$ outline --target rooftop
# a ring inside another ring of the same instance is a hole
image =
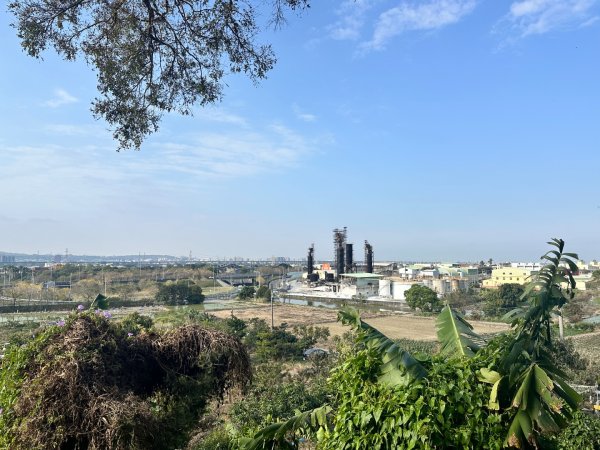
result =
[[[342,277],[355,278],[382,278],[385,276],[384,275],[369,273],[344,273],[340,274]]]

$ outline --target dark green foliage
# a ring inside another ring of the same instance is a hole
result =
[[[121,2],[66,0],[11,0],[7,6],[16,18],[15,27],[23,48],[30,56],[39,57],[49,46],[68,61],[83,57],[97,74],[99,97],[94,100],[92,109],[95,116],[104,118],[114,129],[114,137],[118,140],[120,149],[131,148],[139,149],[144,138],[157,130],[163,113],[176,111],[184,115],[192,114],[195,105],[203,105],[219,101],[222,93],[222,77],[229,73],[243,72],[254,81],[264,78],[275,63],[275,56],[270,46],[256,44],[258,10],[264,11],[258,3],[235,0],[230,1],[202,2],[184,0]],[[281,24],[284,9],[305,8],[308,4],[307,0],[278,0],[274,3],[273,20]]]
[[[109,299],[105,296],[101,294],[98,294],[94,300],[92,302],[90,306],[91,309],[96,308],[103,310],[105,310],[109,308],[109,303],[110,305]]]
[[[156,296],[156,301],[169,305],[199,304],[204,301],[204,296],[202,293],[202,289],[194,283],[190,281],[179,281],[174,283],[166,283],[161,285]]]
[[[191,450],[234,450],[235,447],[229,434],[223,427],[215,427],[201,439],[201,440],[191,447]]]
[[[499,289],[488,290],[484,291],[483,295],[484,301],[484,310],[488,316],[502,316],[522,303],[521,296],[523,295],[524,289],[522,285],[514,283],[500,285]]]
[[[295,378],[286,373],[281,365],[276,363],[260,364],[255,371],[252,385],[244,399],[237,402],[231,408],[230,415],[232,423],[241,434],[251,433],[275,420],[286,420],[295,415],[298,409],[302,411],[315,408],[327,402],[330,392],[324,376]]]
[[[246,322],[238,318],[232,314],[229,318],[225,319],[225,325],[227,331],[240,339],[245,338],[247,326]]]
[[[263,285],[256,290],[256,298],[258,299],[269,300],[271,296],[271,291],[267,286]]]
[[[244,285],[238,294],[238,298],[243,300],[252,299],[254,298],[255,294],[255,288],[252,286],[245,286]]]
[[[126,316],[120,323],[122,330],[126,333],[131,333],[132,335],[136,335],[145,330],[145,331],[150,330],[153,324],[153,321],[151,317],[140,315],[137,311]]]
[[[317,342],[325,340],[329,337],[330,333],[328,328],[324,327],[320,327],[311,325],[297,325],[293,327],[293,333],[297,336],[298,340],[298,345],[304,350],[314,346]]]
[[[465,291],[461,290],[457,290],[446,294],[442,297],[442,301],[450,305],[453,309],[457,310],[463,310],[477,304],[481,301],[481,297],[473,288],[469,288],[469,289]]]
[[[431,312],[440,311],[443,306],[441,299],[439,299],[435,291],[425,286],[415,284],[408,289],[405,294],[406,301],[409,306],[414,309],[419,309],[424,312]]]
[[[541,443],[544,449],[551,450],[596,450],[600,449],[600,416],[587,414],[581,411],[577,411],[573,415],[568,427],[563,430],[557,437],[553,437],[546,439]]]
[[[302,343],[299,341],[297,336],[288,330],[287,324],[283,323],[272,330],[264,328],[258,332],[256,340],[255,355],[258,361],[280,360],[291,359],[301,359],[303,350]]]

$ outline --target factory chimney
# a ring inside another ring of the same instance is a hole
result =
[[[365,240],[365,255],[366,273],[373,273],[373,249],[372,245],[368,243],[369,242]]]
[[[314,269],[314,243],[308,248],[307,265],[307,271],[308,275],[312,274]]]
[[[349,273],[353,271],[353,244],[349,243],[348,242],[345,246],[345,273]]]

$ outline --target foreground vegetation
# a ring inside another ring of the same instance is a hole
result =
[[[357,314],[349,311],[341,313],[342,320],[354,327],[358,333],[357,345],[334,371],[331,379],[336,393],[331,404],[300,414],[285,422],[276,423],[264,429],[245,445],[248,449],[287,448],[301,437],[312,436],[321,448],[499,448],[504,447],[527,448],[582,448],[580,442],[575,443],[561,436],[560,432],[577,434],[585,443],[585,448],[595,449],[600,445],[600,438],[578,413],[582,398],[567,384],[568,374],[560,368],[551,330],[551,317],[554,311],[566,305],[574,296],[575,283],[571,274],[577,270],[573,260],[578,256],[563,252],[563,240],[554,240],[550,242],[555,248],[542,257],[548,262],[520,297],[528,303],[513,313],[513,331],[486,342],[476,334],[462,316],[447,305],[438,318],[438,335],[441,346],[440,354],[430,357],[410,353],[362,321]]]
[[[79,311],[40,330],[31,325],[25,332],[37,336],[32,340],[21,337],[7,352],[0,371],[0,448],[138,448],[206,450],[277,448],[478,448],[527,447],[592,450],[600,446],[600,427],[598,419],[579,412],[581,399],[568,387],[567,380],[588,384],[594,382],[594,369],[576,350],[579,339],[587,343],[586,334],[564,343],[556,340],[551,322],[552,310],[567,305],[573,295],[570,255],[562,252],[562,241],[556,241],[557,251],[546,256],[549,263],[537,281],[523,295],[510,333],[484,338],[475,334],[462,315],[446,304],[437,320],[439,343],[389,340],[352,310],[340,312],[340,319],[354,331],[332,342],[326,329],[309,326],[271,326],[259,319],[243,321],[233,315],[221,320],[195,308],[179,308],[156,325],[150,318],[136,314],[118,321],[105,311]],[[305,359],[304,349],[323,345],[332,351]],[[176,299],[181,287],[172,289]]]

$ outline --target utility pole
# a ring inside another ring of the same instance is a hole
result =
[[[274,312],[273,291],[271,288],[271,296],[270,294],[271,302],[271,331],[273,331],[274,327]]]

